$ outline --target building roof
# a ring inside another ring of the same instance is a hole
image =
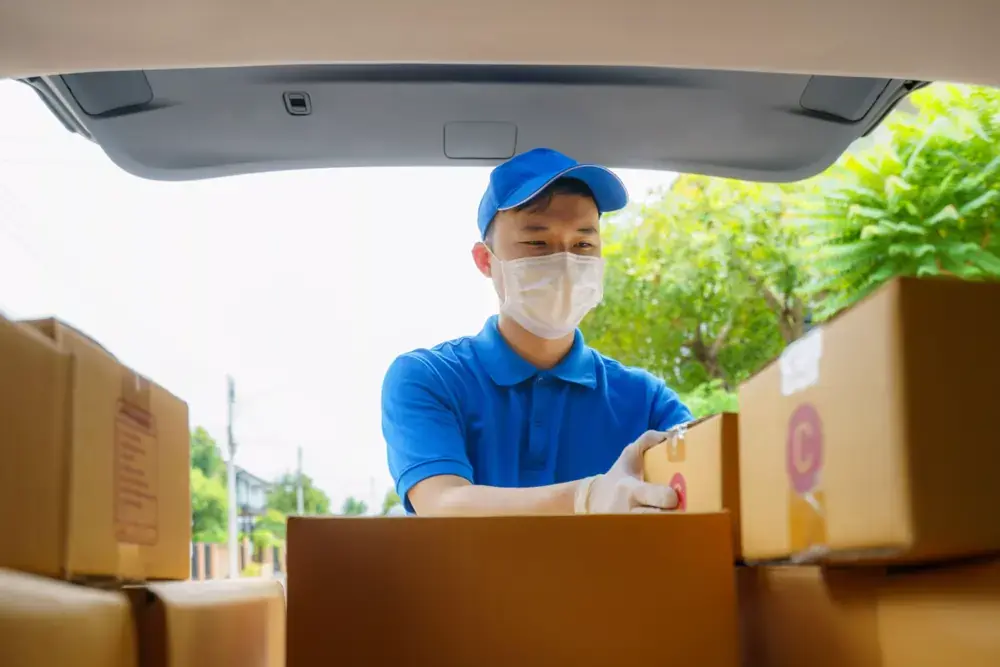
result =
[[[237,465],[236,468],[236,474],[238,478],[241,477],[247,479],[251,482],[269,488],[274,484],[270,481],[265,479],[251,473],[245,469]]]

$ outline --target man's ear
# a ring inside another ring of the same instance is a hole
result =
[[[472,249],[472,256],[477,268],[484,277],[492,277],[492,254],[484,242],[477,242]]]

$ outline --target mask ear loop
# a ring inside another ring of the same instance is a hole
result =
[[[500,301],[499,308],[502,309],[507,302],[507,276],[504,271],[505,262],[497,257],[489,246],[484,243],[490,259],[491,278],[495,277],[495,272],[499,271],[500,284],[502,291],[502,295],[498,294]]]

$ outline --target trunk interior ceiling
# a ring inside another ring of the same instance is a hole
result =
[[[995,0],[955,0],[951,3],[915,3],[910,0],[758,0],[704,0],[684,3],[673,0],[510,0],[502,5],[484,0],[294,0],[266,3],[225,0],[148,1],[0,0],[0,75],[29,81],[70,129],[98,142],[119,166],[142,177],[178,180],[303,167],[386,165],[489,164],[537,145],[551,145],[583,159],[619,166],[680,170],[759,180],[796,180],[824,169],[851,143],[875,126],[907,90],[926,80],[1000,84],[1000,41],[996,37],[1000,6]]]
[[[116,164],[136,175],[154,179],[179,180],[308,167],[491,164],[533,147],[548,145],[587,161],[624,167],[664,169],[769,181],[799,180],[823,170],[892,108],[917,83],[904,80],[630,67],[424,65],[285,66],[103,72],[32,78],[28,80],[70,128],[98,142]]]

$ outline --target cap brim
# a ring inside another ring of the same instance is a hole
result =
[[[628,192],[620,178],[607,168],[597,165],[582,164],[570,167],[555,174],[539,177],[529,180],[511,194],[497,209],[499,211],[510,210],[527,203],[540,194],[544,189],[557,180],[563,178],[573,178],[581,181],[587,185],[593,194],[600,213],[607,213],[623,209],[628,203]]]

